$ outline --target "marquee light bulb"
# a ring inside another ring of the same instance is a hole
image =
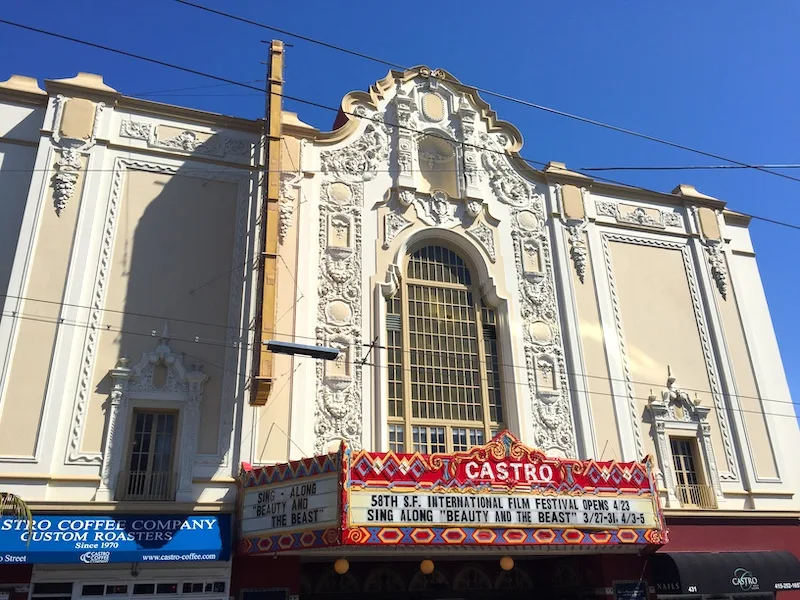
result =
[[[430,575],[434,570],[434,564],[432,560],[426,559],[420,562],[420,571],[426,575]]]
[[[342,575],[346,574],[349,569],[349,563],[347,559],[343,558],[340,558],[335,561],[334,565],[334,569],[337,574]]]
[[[509,556],[503,556],[500,560],[500,564],[501,568],[505,571],[509,571],[513,569],[515,564],[513,558]]]

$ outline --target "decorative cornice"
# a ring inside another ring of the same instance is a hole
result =
[[[142,121],[122,120],[120,127],[119,136],[133,139],[139,139],[145,141],[149,147],[186,153],[211,156],[222,158],[229,156],[249,157],[252,151],[252,143],[246,140],[226,136],[213,132],[185,129],[178,134],[167,138],[161,138],[159,134],[160,128],[167,127],[180,128],[172,125],[151,123]]]

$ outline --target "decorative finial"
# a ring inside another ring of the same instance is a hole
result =
[[[162,331],[160,339],[161,343],[167,343],[170,339],[169,335],[168,322],[165,322]]]
[[[672,372],[671,365],[667,365],[668,371],[667,383],[667,387],[668,389],[672,389],[676,381],[676,377],[674,376]]]
[[[695,392],[695,396],[693,400],[693,402],[695,406],[699,406],[701,403],[702,402],[700,398],[699,397],[697,392]]]

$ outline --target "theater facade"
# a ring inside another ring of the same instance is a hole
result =
[[[274,285],[257,306],[260,339],[324,346],[334,352],[312,356],[275,354],[262,344],[253,382],[252,410],[244,413],[238,547],[231,588],[253,600],[263,594],[452,598],[544,595],[563,598],[795,596],[800,582],[800,472],[790,460],[800,438],[749,231],[749,219],[719,199],[678,181],[671,192],[642,190],[595,179],[560,162],[536,163],[529,156],[546,154],[547,142],[531,130],[524,150],[520,130],[500,119],[479,92],[446,71],[422,67],[390,72],[366,89],[345,95],[332,131],[322,131],[281,107],[283,46],[272,45],[264,277]]]

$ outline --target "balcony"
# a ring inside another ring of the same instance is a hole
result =
[[[713,488],[707,485],[680,485],[676,486],[676,494],[683,508],[709,509],[713,509],[717,508],[716,497]]]
[[[172,471],[124,471],[120,473],[116,491],[117,500],[124,501],[171,501],[175,499],[176,479],[176,473]]]

